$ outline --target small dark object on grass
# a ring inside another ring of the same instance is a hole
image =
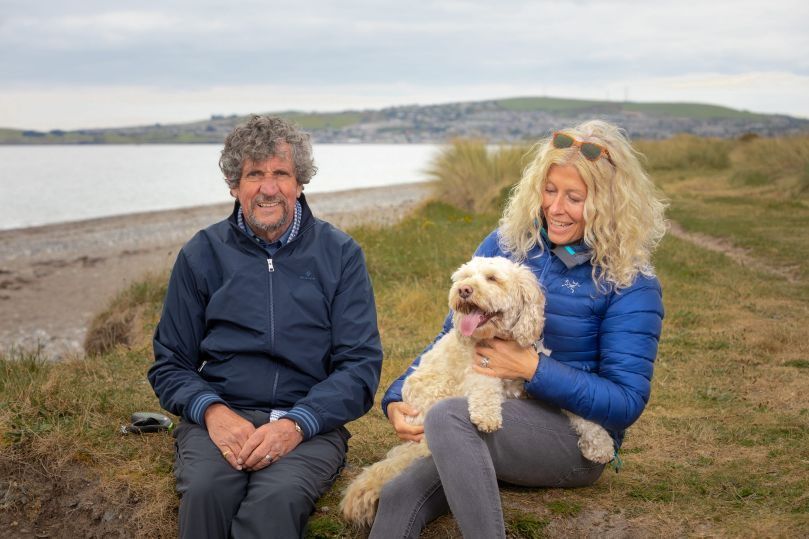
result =
[[[123,434],[136,433],[140,434],[166,431],[169,432],[173,429],[174,425],[172,420],[163,414],[150,412],[134,412],[131,417],[131,424],[120,426],[120,432]]]

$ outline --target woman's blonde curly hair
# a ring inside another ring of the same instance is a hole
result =
[[[601,291],[629,287],[639,273],[650,276],[655,274],[650,257],[667,229],[664,214],[666,204],[639,162],[639,155],[621,129],[605,121],[593,120],[561,131],[577,140],[594,142],[608,148],[609,160],[605,155],[593,162],[586,159],[575,145],[564,149],[554,148],[551,138],[541,140],[531,149],[535,156],[514,188],[499,224],[501,247],[519,261],[525,260],[529,251],[536,245],[543,248],[539,233],[543,224],[542,197],[550,168],[555,165],[571,165],[575,167],[589,190],[584,205],[584,243],[592,249],[593,280]]]

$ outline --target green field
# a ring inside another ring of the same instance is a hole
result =
[[[502,107],[511,110],[521,111],[586,112],[615,113],[623,111],[636,112],[641,112],[653,115],[701,119],[710,118],[726,119],[731,118],[753,119],[764,116],[753,113],[721,106],[693,103],[646,103],[569,99],[565,99],[546,97],[525,97],[505,99],[496,102]]]
[[[663,287],[666,314],[650,404],[641,418],[629,431],[621,453],[624,465],[620,473],[606,472],[594,486],[575,490],[503,488],[503,498],[510,537],[630,536],[639,537],[802,537],[809,531],[809,345],[804,338],[809,320],[809,153],[809,138],[774,140],[763,139],[719,145],[704,139],[642,143],[653,177],[671,202],[669,215],[692,239],[667,235],[654,260]],[[0,464],[6,495],[0,506],[23,521],[61,524],[62,530],[80,533],[124,527],[133,536],[174,536],[177,504],[171,468],[174,452],[170,436],[123,437],[115,432],[133,410],[160,408],[144,376],[151,361],[150,338],[166,282],[163,275],[147,278],[125,291],[97,319],[90,338],[98,353],[80,361],[52,365],[38,360],[33,352],[11,354],[0,362]],[[499,194],[479,213],[431,202],[395,228],[357,228],[351,232],[363,246],[375,286],[385,357],[380,394],[436,333],[446,311],[446,292],[451,271],[466,259],[497,222]],[[363,537],[362,533],[348,528],[336,513],[340,491],[361,467],[379,458],[397,441],[377,405],[369,414],[348,426],[353,434],[348,466],[311,521],[310,537]],[[431,524],[425,537],[451,537],[458,533],[450,516]],[[79,500],[68,518],[59,504],[72,496],[94,502],[92,507]],[[730,252],[742,252],[750,263],[740,264]],[[487,193],[503,193],[502,186],[493,186]]]

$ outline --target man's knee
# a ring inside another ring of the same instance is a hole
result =
[[[271,514],[286,515],[309,515],[314,508],[319,497],[319,493],[309,486],[304,484],[290,481],[288,482],[263,486],[260,498],[258,504]]]
[[[195,503],[201,503],[205,505],[228,506],[237,506],[244,495],[243,489],[239,488],[234,482],[225,480],[211,473],[194,473],[185,475],[177,480],[177,489],[184,501]]]

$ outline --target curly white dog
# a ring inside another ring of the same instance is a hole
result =
[[[481,340],[494,338],[513,339],[523,347],[531,346],[540,339],[543,327],[545,298],[531,270],[502,257],[488,258],[476,257],[459,268],[452,276],[453,284],[449,293],[449,305],[453,313],[453,328],[422,356],[420,364],[406,380],[403,389],[403,400],[420,411],[412,423],[422,424],[425,416],[434,403],[447,397],[467,396],[471,421],[483,432],[493,432],[502,426],[501,404],[504,398],[525,398],[524,381],[505,380],[476,373],[471,367],[476,358],[474,344]],[[385,459],[368,467],[347,487],[340,505],[344,518],[360,525],[370,525],[373,521],[380,493],[384,485],[403,471],[416,459],[431,454],[424,439],[421,443],[406,442],[390,450]],[[606,431],[596,424],[569,413],[573,428],[579,436],[579,447],[587,460],[602,463],[610,462],[614,454],[613,441]]]

